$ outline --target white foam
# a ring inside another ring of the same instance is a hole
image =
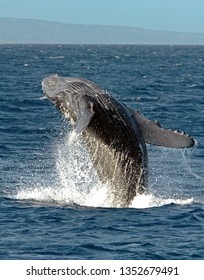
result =
[[[21,200],[30,200],[38,202],[59,204],[63,205],[66,204],[70,205],[75,204],[82,206],[93,207],[112,207],[112,199],[107,185],[102,185],[94,186],[89,193],[81,191],[75,187],[66,185],[68,186],[66,188],[61,186],[57,187],[52,186],[48,187],[37,186],[32,188],[27,188],[25,187],[16,194],[14,198]],[[165,198],[157,197],[152,194],[144,195],[137,195],[131,204],[130,203],[130,208],[142,209],[155,207],[159,207],[170,204],[185,205],[191,204],[194,202],[194,198],[183,199],[169,198]]]
[[[95,187],[94,187],[86,198],[84,202],[84,206],[101,207],[111,207],[112,203],[112,199],[111,195],[109,191],[108,185],[99,185]]]
[[[67,185],[66,187],[61,186],[55,187],[51,186],[46,187],[40,186],[29,187],[25,186],[18,191],[17,194],[12,196],[14,198],[20,200],[29,200],[37,202],[60,204],[64,205],[65,203],[70,205],[75,204],[82,206],[93,207],[111,207],[111,197],[108,191],[108,186],[104,185],[99,185],[92,188],[88,194],[86,189],[86,191],[79,190],[76,185],[75,187]]]
[[[194,199],[193,198],[185,199],[166,198],[157,197],[152,194],[147,194],[149,195],[142,195],[136,196],[132,203],[131,203],[130,207],[135,208],[143,209],[144,208],[159,207],[170,204],[173,204],[184,205],[193,203]]]

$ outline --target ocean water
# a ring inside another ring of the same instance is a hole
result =
[[[53,45],[0,45],[0,232],[0,259],[184,259],[204,259],[204,136],[204,46],[91,46]],[[41,88],[41,79],[53,73],[66,76],[80,76],[97,83],[120,101],[142,112],[145,116],[153,120],[159,120],[162,126],[187,132],[196,140],[196,146],[189,150],[177,150],[152,146],[148,146],[149,162],[149,181],[150,195],[136,197],[130,207],[125,209],[111,207],[107,186],[101,184],[82,144],[71,138],[71,127],[49,101],[44,99]]]

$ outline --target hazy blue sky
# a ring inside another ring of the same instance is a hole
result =
[[[86,24],[114,25],[142,27],[145,28],[161,30],[186,31],[193,32],[204,32],[204,0],[0,0],[0,17],[8,17],[29,18],[49,20],[69,23]]]

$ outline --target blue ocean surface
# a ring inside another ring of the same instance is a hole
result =
[[[136,46],[66,45],[0,45],[0,255],[0,259],[140,259],[204,259],[204,93],[204,46]],[[184,131],[189,134],[197,141],[194,148],[177,150],[148,145],[149,163],[149,182],[150,194],[136,197],[129,208],[113,208],[108,198],[109,194],[105,185],[101,184],[82,144],[76,141],[70,141],[71,126],[48,100],[44,99],[41,87],[42,78],[54,73],[64,76],[84,77],[96,83],[120,101],[135,109],[140,110],[148,119],[159,120],[162,126],[170,129]]]

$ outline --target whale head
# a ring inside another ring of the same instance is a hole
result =
[[[43,79],[42,84],[42,89],[44,93],[49,100],[54,103],[57,108],[61,111],[65,118],[68,118],[75,127],[77,132],[83,131],[87,125],[88,125],[94,114],[93,107],[94,103],[93,102],[93,98],[85,92],[84,86],[81,86],[84,81],[89,89],[89,83],[84,80],[77,78],[67,78],[56,75],[58,74],[53,74]]]

